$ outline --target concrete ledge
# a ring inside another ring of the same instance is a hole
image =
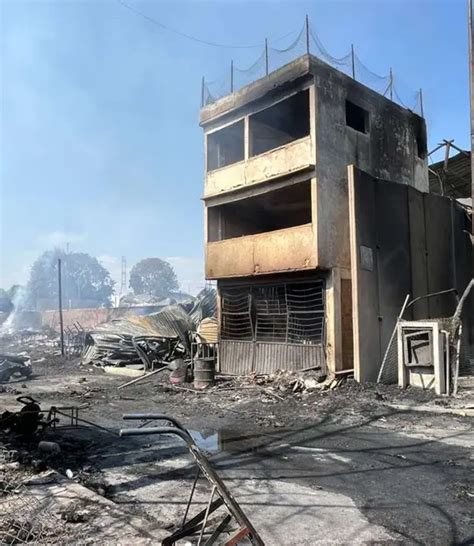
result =
[[[211,279],[246,276],[292,271],[312,270],[317,268],[317,257],[315,240],[312,223],[265,233],[208,243],[206,247],[206,278]]]
[[[314,169],[315,165],[315,157],[311,137],[308,136],[251,158],[208,173],[206,177],[204,199],[210,197],[237,190],[284,176],[291,175]]]

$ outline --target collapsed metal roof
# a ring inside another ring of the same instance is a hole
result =
[[[439,194],[458,199],[471,197],[471,153],[467,151],[456,149],[460,151],[455,155],[449,158],[449,143],[447,143],[447,153],[445,159],[429,166],[429,182],[430,192]]]

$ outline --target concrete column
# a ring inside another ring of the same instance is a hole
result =
[[[334,268],[329,272],[326,287],[326,353],[328,372],[328,376],[334,376],[336,372],[343,369],[342,346],[341,323],[341,272],[339,268]]]

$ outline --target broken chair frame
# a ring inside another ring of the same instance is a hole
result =
[[[178,436],[185,442],[188,449],[198,466],[197,472],[194,480],[181,527],[162,541],[162,546],[171,546],[181,539],[190,536],[199,531],[198,545],[202,544],[204,532],[210,515],[223,505],[227,508],[228,513],[222,520],[203,545],[209,546],[215,543],[217,539],[225,530],[233,517],[240,526],[239,530],[223,543],[227,546],[232,546],[247,537],[254,546],[265,546],[263,541],[225,485],[194,441],[190,434],[179,421],[166,415],[154,413],[124,414],[123,420],[166,421],[175,426],[158,427],[132,428],[120,430],[120,436],[133,436],[155,434],[165,434]],[[202,472],[213,488],[206,509],[202,511],[186,522],[187,517],[198,479]],[[214,501],[215,493],[219,497]]]

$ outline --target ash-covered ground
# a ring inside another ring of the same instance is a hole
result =
[[[41,532],[26,526],[36,537],[50,543],[157,543],[180,524],[196,469],[183,443],[168,436],[119,437],[118,430],[130,425],[122,420],[123,413],[155,412],[177,417],[194,436],[267,544],[350,544],[354,543],[467,544],[474,540],[473,430],[472,413],[474,401],[467,389],[462,389],[458,398],[437,397],[430,391],[375,385],[362,386],[349,379],[332,389],[321,386],[311,372],[304,374],[279,373],[272,377],[219,378],[215,387],[203,392],[193,392],[192,384],[170,385],[167,371],[120,390],[116,388],[131,378],[105,374],[100,368],[81,366],[79,358],[66,359],[57,355],[55,347],[38,342],[26,347],[4,343],[1,353],[27,351],[32,361],[31,377],[15,379],[1,386],[1,410],[19,410],[18,396],[30,396],[37,400],[45,417],[51,406],[79,406],[79,417],[102,428],[82,422],[78,428],[62,417],[54,430],[50,426],[26,439],[3,431],[1,438],[4,454],[1,466],[3,477],[2,514],[0,529],[4,538],[19,532],[13,516],[18,499],[48,498],[47,506],[36,510],[35,521],[45,523]],[[196,512],[206,506],[210,490],[204,478],[198,484],[191,511]],[[58,443],[61,453],[46,453],[38,448],[40,440]]]

